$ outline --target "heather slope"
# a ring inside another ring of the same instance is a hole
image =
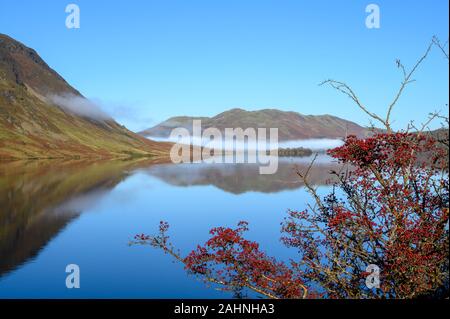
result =
[[[185,127],[192,131],[192,120],[197,119],[202,120],[202,128],[215,127],[222,131],[226,128],[235,128],[239,127],[244,129],[249,128],[278,128],[279,132],[279,139],[282,141],[318,138],[343,138],[347,135],[352,134],[359,136],[364,136],[368,134],[368,130],[353,122],[329,115],[304,115],[294,112],[286,112],[274,109],[268,109],[256,111],[248,111],[241,109],[232,109],[210,118],[206,117],[192,117],[184,116],[171,118],[149,129],[143,131],[139,133],[144,136],[155,137],[168,137],[172,129],[176,127]]]
[[[40,158],[89,157],[104,158],[137,156],[160,157],[167,157],[170,145],[151,141],[130,131],[117,123],[112,119],[96,119],[81,115],[52,103],[48,96],[69,96],[84,99],[80,93],[72,87],[43,61],[35,51],[7,36],[0,34],[0,158]]]

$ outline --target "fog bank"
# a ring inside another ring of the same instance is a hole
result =
[[[106,112],[102,110],[100,104],[93,101],[80,96],[69,94],[64,95],[52,95],[47,97],[52,103],[62,108],[75,114],[97,120],[109,120],[112,118]]]
[[[179,138],[166,138],[147,136],[150,139],[155,141],[168,142],[187,144],[192,144],[196,146],[202,146],[211,148],[215,148],[227,150],[249,150],[257,149],[256,143],[239,142],[214,140],[211,141],[207,139],[203,141],[199,137]],[[341,146],[345,143],[341,139],[307,139],[303,140],[282,141],[278,143],[278,148],[298,148],[300,147],[310,149],[313,151],[322,151]],[[267,147],[270,149],[269,144],[267,140]]]

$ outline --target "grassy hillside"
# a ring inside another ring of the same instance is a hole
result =
[[[217,115],[211,118],[203,117],[173,117],[149,129],[143,131],[138,134],[145,136],[168,137],[173,128],[178,127],[184,127],[192,130],[192,120],[197,119],[202,120],[202,128],[215,127],[222,131],[226,128],[274,128],[278,128],[279,132],[279,139],[282,141],[315,138],[343,138],[350,133],[359,136],[365,136],[368,132],[367,128],[362,127],[357,124],[334,116],[328,115],[312,116],[314,115],[304,115],[294,112],[286,112],[273,109],[269,109],[257,111],[248,111],[240,109],[233,109]]]
[[[35,51],[8,37],[0,34],[0,159],[37,158],[64,158],[68,157],[87,158],[102,158],[143,156],[154,157],[167,157],[170,148],[170,144],[153,142],[128,130],[113,120],[97,120],[76,114],[53,104],[45,97],[51,94],[55,95],[68,94],[82,98],[81,94],[64,80],[41,59]]]

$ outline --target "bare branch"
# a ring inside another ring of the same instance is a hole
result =
[[[403,91],[407,85],[413,82],[412,76],[417,69],[420,65],[426,58],[431,50],[434,42],[432,41],[423,55],[416,63],[409,73],[406,70],[406,69],[400,61],[401,60],[397,60],[397,66],[402,70],[403,74],[403,79],[400,87],[396,95],[391,103],[390,103],[386,117],[385,124],[388,131],[391,131],[390,124],[390,118],[392,110],[398,101]]]
[[[443,44],[441,44],[439,39],[435,36],[434,36],[432,41],[442,52],[447,60],[449,60],[449,54],[445,49],[448,44],[448,40]]]
[[[376,114],[369,111],[363,104],[355,93],[346,83],[329,79],[320,83],[319,85],[324,85],[328,84],[328,85],[346,95],[354,101],[361,110],[362,110],[372,118],[380,122],[384,125],[386,125],[386,123],[381,117]]]
[[[418,68],[423,62],[427,57],[431,50],[434,44],[438,46],[445,52],[444,48],[437,39],[438,38],[434,38],[428,46],[425,52],[416,63],[409,72],[399,59],[396,60],[397,67],[402,70],[403,79],[400,86],[391,103],[389,104],[387,113],[385,119],[375,113],[370,111],[360,100],[356,94],[349,85],[343,82],[330,79],[323,81],[318,85],[323,85],[327,84],[345,95],[354,101],[356,105],[373,119],[379,122],[387,129],[388,133],[392,132],[391,124],[390,120],[392,111],[394,107],[397,103],[407,85],[415,81],[412,77]],[[446,55],[448,59],[448,54],[446,54]]]

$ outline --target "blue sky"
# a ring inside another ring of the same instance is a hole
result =
[[[373,1],[349,0],[319,0],[311,1],[289,0],[152,0],[107,1],[103,0],[53,1],[0,0],[0,32],[11,36],[36,50],[50,66],[87,97],[101,100],[103,108],[134,131],[149,127],[170,116],[179,115],[196,115],[211,116],[237,106],[250,110],[269,108],[295,111],[305,114],[332,114],[365,125],[369,123],[367,116],[356,108],[350,100],[330,88],[317,86],[320,81],[329,78],[345,81],[352,86],[366,105],[373,111],[383,114],[400,84],[401,74],[394,64],[397,57],[407,66],[411,66],[424,51],[434,34],[444,41],[448,39],[448,0],[420,1],[377,1],[381,11],[381,29],[369,29],[365,27],[366,6]],[[401,129],[411,120],[421,123],[430,111],[445,109],[448,102],[448,63],[438,50],[434,50],[416,74],[416,81],[408,87],[393,114],[394,126]],[[81,29],[67,29],[65,8],[68,3],[78,4],[81,12]]]

